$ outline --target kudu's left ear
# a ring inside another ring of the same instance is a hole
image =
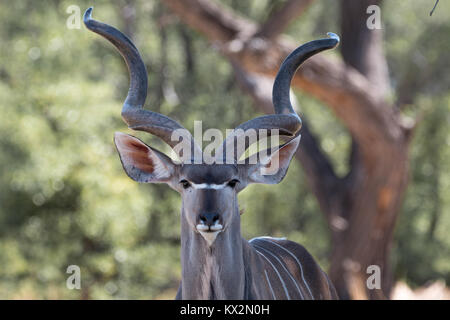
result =
[[[298,148],[301,136],[299,134],[298,136],[282,146],[276,151],[271,154],[266,156],[259,160],[257,164],[248,165],[248,179],[249,183],[253,183],[276,184],[282,181],[287,172],[290,163],[293,156]]]
[[[124,169],[128,176],[137,182],[150,183],[160,183],[169,182],[175,173],[175,166],[176,166],[170,158],[161,152],[148,146],[143,142],[137,138],[117,131],[114,136],[114,141],[117,149]]]

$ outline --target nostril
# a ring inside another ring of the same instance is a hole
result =
[[[215,213],[205,213],[199,215],[199,220],[204,224],[208,226],[211,226],[217,223],[218,222],[220,217],[219,214]]]

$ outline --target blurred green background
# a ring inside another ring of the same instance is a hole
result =
[[[252,107],[252,101],[237,87],[231,65],[202,37],[182,24],[158,1],[0,1],[0,299],[65,299],[69,298],[102,299],[108,298],[131,299],[174,298],[181,272],[179,253],[179,217],[180,199],[176,193],[164,185],[144,185],[133,182],[123,171],[112,141],[114,131],[129,132],[119,115],[128,88],[128,76],[124,62],[111,45],[85,28],[69,29],[65,23],[70,15],[66,10],[71,5],[79,6],[82,15],[87,6],[95,5],[94,17],[109,23],[130,34],[143,56],[149,72],[149,95],[145,106],[181,121],[188,128],[192,128],[194,119],[203,119],[203,127],[230,128],[257,115]],[[440,279],[450,283],[450,130],[450,80],[449,65],[450,3],[441,1],[432,17],[428,15],[435,1],[390,1],[384,2],[383,21],[386,53],[394,84],[403,83],[407,92],[415,91],[417,98],[406,112],[423,118],[412,141],[410,182],[396,231],[392,259],[396,279],[415,287]],[[244,238],[262,235],[285,236],[304,245],[326,270],[330,246],[327,225],[311,192],[307,189],[299,162],[293,161],[286,179],[278,186],[250,186],[240,196]],[[322,104],[302,93],[297,93],[303,111],[308,117],[310,125],[320,138],[320,144],[341,174],[345,174],[350,140],[347,132]],[[291,25],[287,33],[302,43],[337,29],[338,21],[330,19],[338,9],[334,0],[314,1],[306,15]],[[265,20],[268,11],[283,1],[227,1],[221,1],[257,21]],[[70,265],[81,266],[82,290],[66,289],[66,268]],[[167,151],[160,141],[142,134],[133,132],[152,145]],[[126,24],[127,12],[133,14],[133,26]]]

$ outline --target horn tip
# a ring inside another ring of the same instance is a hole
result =
[[[91,15],[92,16],[93,7],[89,7],[85,12],[83,18],[84,23],[86,24],[92,19]]]
[[[329,38],[336,40],[338,44],[340,42],[340,38],[337,34],[330,32],[327,33],[327,34]]]

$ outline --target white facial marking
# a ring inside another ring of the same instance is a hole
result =
[[[217,224],[217,223],[210,227],[210,229],[214,231],[219,231],[223,229],[223,226],[221,224]]]
[[[223,231],[223,226],[217,223],[209,227],[207,225],[203,224],[198,224],[197,223],[196,228],[209,245],[210,246],[213,244],[218,234]]]
[[[191,183],[192,187],[195,189],[222,189],[226,187],[227,185],[227,183],[219,184],[209,184],[205,183],[199,184]]]
[[[201,232],[202,231],[210,230],[208,229],[210,228],[206,225],[202,224],[197,224],[196,229],[197,227],[197,230]]]
[[[200,233],[204,239],[205,239],[209,246],[211,246],[214,242],[217,236],[221,231],[219,230],[220,231],[208,232],[203,232],[201,231]]]

